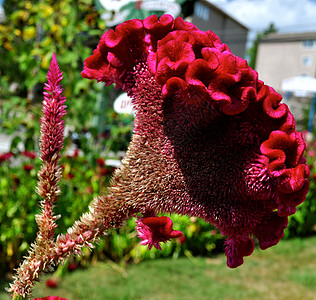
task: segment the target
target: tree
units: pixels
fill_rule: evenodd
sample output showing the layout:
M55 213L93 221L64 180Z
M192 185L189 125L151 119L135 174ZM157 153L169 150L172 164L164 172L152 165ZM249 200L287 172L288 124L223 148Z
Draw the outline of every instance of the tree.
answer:
M256 62L258 47L260 40L267 36L268 34L277 32L277 28L275 27L274 23L270 23L268 27L263 31L262 32L258 32L252 46L248 51L249 61L249 66L255 69L256 65Z
M37 124L40 108L38 104L42 99L42 87L45 80L48 67L53 53L55 53L61 68L64 72L64 81L67 86L64 93L66 97L72 96L68 104L69 120L78 133L85 128L91 129L91 124L98 112L97 97L96 91L101 89L95 82L91 82L81 77L83 62L92 52L105 29L105 23L100 17L95 8L93 0L64 0L60 1L46 0L37 1L33 0L24 1L12 0L4 3L6 21L0 25L0 90L1 130L9 134L21 128L21 124L23 124L30 139L27 148L34 148L34 135L38 131Z

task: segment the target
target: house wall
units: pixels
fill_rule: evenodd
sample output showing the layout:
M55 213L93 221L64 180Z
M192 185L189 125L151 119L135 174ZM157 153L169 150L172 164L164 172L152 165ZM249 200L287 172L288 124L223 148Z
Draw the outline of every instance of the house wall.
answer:
M221 40L229 46L231 51L236 55L244 58L246 53L246 44L247 40L248 30L243 27L241 27L238 23L231 19L227 18L225 18L223 29L224 33L219 33Z
M256 69L259 74L259 79L263 80L267 85L272 86L275 90L283 95L284 99L283 101L288 105L296 120L296 126L298 130L303 130L306 125L306 112L309 111L311 100L311 94L304 97L299 97L292 94L290 96L281 90L282 80L289 78L304 75L316 77L316 33L309 33L300 35L292 34L288 34L286 38L284 34L275 34L272 38L268 36L266 40L261 41L258 46ZM306 47L306 41L310 44L309 47Z
M213 5L205 1L196 1L194 8L194 14L192 19L192 23L196 25L199 29L205 31L210 30L217 34L220 38L223 43L227 44L232 52L236 55L240 57L245 57L247 36L248 32L247 28L236 21L228 15Z
M315 77L316 65L316 41L315 43L315 47L311 49L305 49L303 45L303 41L290 41L286 42L267 42L259 44L257 56L256 69L259 74L259 78L269 85L273 86L276 90L280 91L281 89L282 80L287 78L304 75ZM310 61L306 65L306 59Z

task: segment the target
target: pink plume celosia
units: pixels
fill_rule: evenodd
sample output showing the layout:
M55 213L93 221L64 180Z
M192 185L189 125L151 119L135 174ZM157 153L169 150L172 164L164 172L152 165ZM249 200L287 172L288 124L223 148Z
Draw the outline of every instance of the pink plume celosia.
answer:
M60 156L60 152L63 146L64 122L61 118L66 114L64 103L66 99L62 95L62 89L60 83L62 79L62 74L59 67L54 53L47 76L48 83L45 87L43 106L43 116L41 120L41 131L40 144L42 167L38 174L38 178L37 193L44 198L41 202L41 213L35 217L38 227L38 231L36 239L29 254L18 269L15 282L11 285L10 290L16 295L24 297L30 293L33 281L38 280L40 273L45 269L51 267L54 262L51 253L54 246L54 233L57 226L56 221L57 217L53 213L53 207L60 193L58 184L61 178L62 170L58 163ZM31 157L31 153L24 153L25 156Z
M288 216L295 213L297 205L304 201L308 188L309 169L303 157L305 145L302 135L295 130L295 121L287 106L281 103L282 97L258 79L257 73L248 66L246 61L233 55L225 44L211 31L203 32L179 17L174 19L169 15L163 15L159 20L155 15L142 20L129 20L106 32L102 37L92 56L86 59L82 76L104 82L108 85L115 83L132 97L136 115L135 120L134 134L122 166L116 170L106 195L98 197L91 204L88 211L67 232L53 241L56 217L52 215L52 207L59 193L58 183L61 172L58 166L59 152L62 148L64 99L61 95L60 81L62 77L54 56L49 71L43 111L41 145L43 166L39 174L38 193L46 199L42 202L43 212L37 219L39 233L30 255L19 268L17 278L10 290L17 295L27 295L33 282L44 269L54 263L58 263L70 253L81 254L82 247L88 246L110 228L121 226L126 219L139 213L144 215L137 220L138 235L142 238L142 244L159 248L159 243L183 235L178 231L174 231L169 217L157 217L158 213L178 213L202 218L219 228L226 238L225 247L228 267L237 267L243 263L243 257L251 254L254 249L253 237L257 238L262 249L275 245L282 238L288 222Z
M59 68L55 55L54 53L53 55L49 71L47 77L48 83L45 83L45 87L43 107L43 116L41 122L41 137L40 141L41 157L42 161L50 161L56 154L59 159L60 154L63 144L64 122L62 118L66 113L64 103L66 100L66 98L62 96L62 87L60 83L63 78L62 73Z

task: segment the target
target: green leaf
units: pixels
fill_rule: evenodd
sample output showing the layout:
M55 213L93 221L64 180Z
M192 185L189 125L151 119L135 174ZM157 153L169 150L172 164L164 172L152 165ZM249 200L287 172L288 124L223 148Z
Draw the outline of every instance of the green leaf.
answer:
M15 136L12 140L11 142L10 149L11 152L17 149L19 144L19 143L23 142L22 138L19 136Z

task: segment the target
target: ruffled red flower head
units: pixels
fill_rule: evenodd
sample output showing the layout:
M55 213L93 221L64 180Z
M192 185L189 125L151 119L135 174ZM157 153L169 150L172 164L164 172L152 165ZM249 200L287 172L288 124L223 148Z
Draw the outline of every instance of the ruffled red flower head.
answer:
M254 247L253 237L257 238L262 249L275 245L282 237L288 222L288 216L294 213L307 194L309 170L302 155L306 147L302 135L295 130L295 121L287 106L281 103L282 97L258 79L257 72L251 69L245 60L233 55L227 46L211 31L203 32L180 18L173 19L170 15L165 15L158 19L155 15L142 20L130 20L105 33L93 55L86 60L82 76L104 82L108 85L114 83L132 96L136 114L134 135L128 152L120 170L115 173L113 184L122 203L126 215L140 212L150 217L158 212L172 212L201 217L218 227L227 238L226 243L227 262L229 267L236 267L243 263L243 257L252 254ZM154 221L155 226L146 225L143 235L153 238L146 244L153 245L159 241L157 232L167 233L156 226L159 222ZM171 231L160 240L171 238Z

